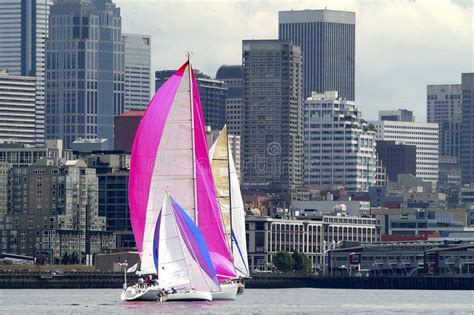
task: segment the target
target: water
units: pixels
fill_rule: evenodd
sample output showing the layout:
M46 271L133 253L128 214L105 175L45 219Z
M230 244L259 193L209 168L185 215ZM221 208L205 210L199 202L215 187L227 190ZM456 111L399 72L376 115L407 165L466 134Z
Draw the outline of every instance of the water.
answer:
M0 290L0 314L84 314L88 313L105 314L148 314L152 313L185 314L191 315L200 314L279 314L284 313L313 314L474 314L474 291L462 291L364 290L314 289L247 289L244 295L239 295L235 301L193 302L169 303L147 302L121 302L120 297L121 289L44 289Z

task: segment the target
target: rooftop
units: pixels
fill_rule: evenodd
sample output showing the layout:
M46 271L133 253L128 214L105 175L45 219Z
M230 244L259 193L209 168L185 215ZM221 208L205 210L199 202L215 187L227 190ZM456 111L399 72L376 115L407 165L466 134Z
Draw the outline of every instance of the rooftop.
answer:
M243 77L243 69L241 65L224 65L218 68L216 75L216 79L222 80L225 79L242 79Z

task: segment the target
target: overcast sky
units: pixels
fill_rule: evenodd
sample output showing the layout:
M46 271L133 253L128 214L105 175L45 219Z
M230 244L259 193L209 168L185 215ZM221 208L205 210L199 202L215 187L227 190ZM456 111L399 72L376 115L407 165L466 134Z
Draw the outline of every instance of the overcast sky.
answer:
M414 111L418 121L426 121L426 84L460 83L461 72L474 72L474 9L472 0L443 1L427 0L366 0L362 1L348 0L314 1L205 1L113 0L120 6L123 22L123 32L146 34L152 35L152 71L162 69L177 69L185 60L185 51L192 51L193 66L214 77L219 66L225 64L241 64L241 40L246 39L276 39L278 35L278 11L296 9L326 9L356 11L356 103L361 108L365 119L377 119L377 110L404 108Z

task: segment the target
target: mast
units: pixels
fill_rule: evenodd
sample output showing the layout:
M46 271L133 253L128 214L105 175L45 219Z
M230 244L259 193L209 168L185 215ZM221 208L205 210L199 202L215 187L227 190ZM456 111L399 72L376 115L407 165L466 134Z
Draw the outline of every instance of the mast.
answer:
M193 172L193 182L194 204L194 221L197 226L198 224L198 216L197 201L196 169L195 146L194 129L195 129L193 101L193 88L192 71L190 61L190 52L186 52L188 67L187 66L188 73L190 102L191 116L191 126L192 148Z

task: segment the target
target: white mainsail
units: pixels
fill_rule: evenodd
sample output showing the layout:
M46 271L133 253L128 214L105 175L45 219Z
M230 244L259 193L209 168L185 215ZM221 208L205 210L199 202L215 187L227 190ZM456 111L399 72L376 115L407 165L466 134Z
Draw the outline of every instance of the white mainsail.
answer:
M248 261L245 224L245 215L246 215L240 188L240 185L232 154L229 147L230 186L231 192L231 217L232 239L232 252L234 260L234 264L238 276L242 278L249 278L250 276Z
M240 189L240 185L233 158L228 141L227 127L225 125L218 137L211 147L209 151L214 179L224 226L238 277L242 278L246 278L250 277L248 263L245 224L245 210Z

